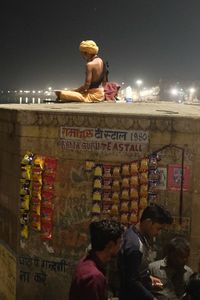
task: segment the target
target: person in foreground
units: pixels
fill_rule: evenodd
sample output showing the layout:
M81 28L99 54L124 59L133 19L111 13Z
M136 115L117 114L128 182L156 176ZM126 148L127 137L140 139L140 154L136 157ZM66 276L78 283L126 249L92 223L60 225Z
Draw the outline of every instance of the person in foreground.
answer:
M166 251L166 256L164 259L153 262L148 266L152 275L159 278L163 284L163 289L155 290L155 296L160 300L177 300L182 299L186 289L186 285L188 281L190 276L194 272L186 264L188 260L190 252L190 247L188 242L185 238L181 237L176 237L171 240L167 246Z
M59 102L102 102L105 98L104 93L104 89L101 84L106 81L107 75L107 71L106 66L102 59L98 55L99 48L94 41L91 40L81 41L79 48L81 54L86 61L86 71L85 80L84 84L80 87L74 90L68 90L54 91L57 97L56 101Z
M71 300L107 300L107 291L108 293L107 281L105 275L105 266L108 261L114 256L116 256L121 246L123 229L120 223L112 220L103 220L99 221L90 223L91 250L87 256L81 260L77 265L70 289L69 298Z
M183 296L183 300L199 300L200 298L200 273L198 272L194 272L190 277L186 287L186 293L184 297Z
M161 287L162 285L161 281L157 278L150 276L150 272L148 267L149 263L149 256L151 248L153 237L157 236L164 226L172 223L172 218L169 212L164 208L155 204L153 204L146 207L141 215L140 222L135 226L130 227L125 233L123 239L123 244L119 256L120 289L120 300L156 300L155 296L153 295L152 290L153 286Z

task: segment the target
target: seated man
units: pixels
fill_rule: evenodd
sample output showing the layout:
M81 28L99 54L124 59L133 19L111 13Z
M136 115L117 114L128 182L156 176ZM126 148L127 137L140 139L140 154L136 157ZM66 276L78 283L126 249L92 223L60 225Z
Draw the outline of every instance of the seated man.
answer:
M70 91L61 90L54 93L57 95L57 102L102 102L105 98L104 93L104 89L101 84L106 80L107 71L106 66L102 59L97 55L99 49L95 42L91 40L81 41L79 48L81 53L83 57L86 61L86 73L85 80L84 84L80 87L74 90Z
M182 299L185 292L186 286L187 280L188 282L190 276L193 272L186 264L189 257L190 251L190 247L188 241L182 237L176 237L171 240L167 246L166 256L164 259L153 262L148 266L152 275L160 279L163 285L164 286L156 287L155 285L155 291L154 293L157 299L162 300L177 300Z

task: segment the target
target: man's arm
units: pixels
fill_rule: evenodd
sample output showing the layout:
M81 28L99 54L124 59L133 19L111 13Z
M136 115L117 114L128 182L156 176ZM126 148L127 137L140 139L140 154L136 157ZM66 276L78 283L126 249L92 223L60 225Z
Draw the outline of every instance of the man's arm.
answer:
M146 300L154 300L156 299L149 290L145 287L141 281L139 270L141 264L142 254L139 252L141 251L133 250L128 253L125 254L123 258L123 264L125 264L121 267L124 269L124 275L123 273L126 282L126 286L128 287L130 294L131 292L131 297Z
M95 300L106 300L107 298L107 283L105 278L102 273L101 275L100 273L95 275L94 275L85 280L84 289L82 295L82 299Z
M86 67L85 81L84 84L82 86L74 90L74 91L82 93L80 92L84 92L88 90L90 86L92 79L92 67L90 63L88 63L87 62Z
M99 272L99 273L86 275L86 274L80 278L75 278L72 283L70 288L69 297L70 300L80 299L89 300L107 300L107 282L104 275Z

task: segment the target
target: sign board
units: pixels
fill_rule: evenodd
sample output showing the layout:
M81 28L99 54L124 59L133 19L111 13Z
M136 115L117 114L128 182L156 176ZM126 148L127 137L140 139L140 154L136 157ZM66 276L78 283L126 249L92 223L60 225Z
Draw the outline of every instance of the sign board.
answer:
M146 149L149 142L149 133L145 131L139 130L124 130L120 129L92 128L66 127L60 127L60 139L58 145L64 150L72 150L89 151L114 152L123 153L144 152Z

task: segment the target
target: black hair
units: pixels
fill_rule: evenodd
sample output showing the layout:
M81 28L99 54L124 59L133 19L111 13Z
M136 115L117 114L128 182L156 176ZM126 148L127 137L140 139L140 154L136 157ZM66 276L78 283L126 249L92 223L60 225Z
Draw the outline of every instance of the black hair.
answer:
M178 253L182 253L189 252L190 250L190 245L188 241L183 237L181 236L177 236L170 240L170 241L166 247L166 255L173 255L178 252Z
M96 221L91 223L90 226L90 231L91 245L93 250L96 251L102 251L110 241L114 241L115 242L121 237L123 232L123 228L121 224L120 223L113 220L99 220L101 221Z
M140 222L142 222L147 219L151 219L153 223L166 224L171 224L173 220L171 215L169 211L165 208L156 204L152 204L148 206L144 209L144 210L140 219Z
M186 291L187 295L190 295L191 299L192 300L199 300L200 298L200 273L196 272L192 274L189 279L188 283L186 287Z

